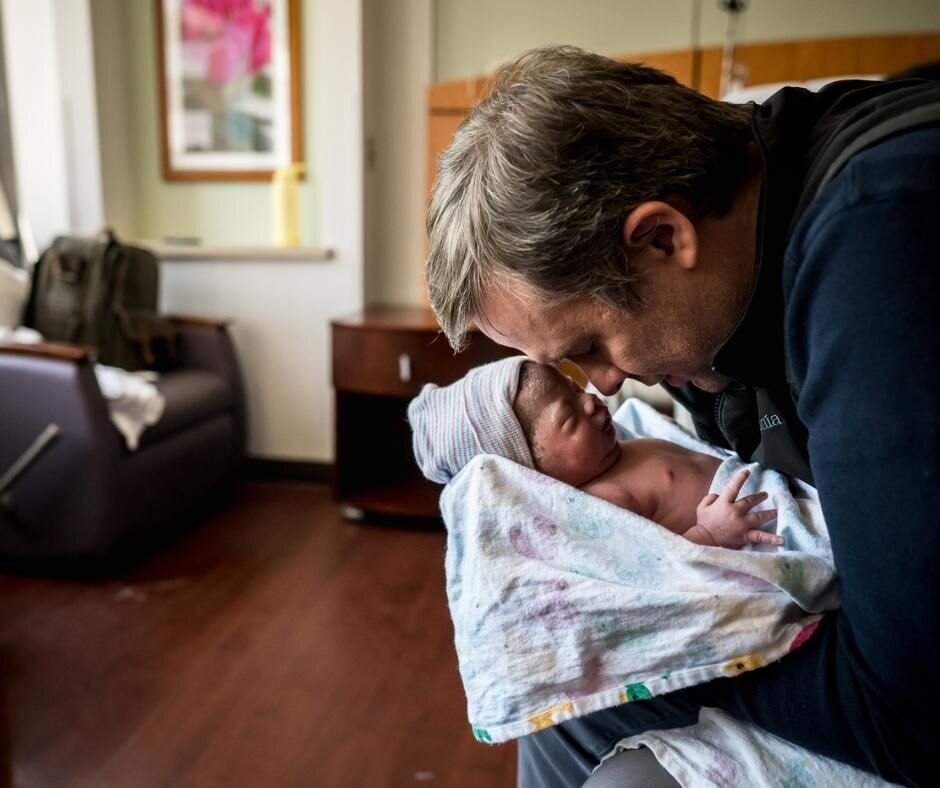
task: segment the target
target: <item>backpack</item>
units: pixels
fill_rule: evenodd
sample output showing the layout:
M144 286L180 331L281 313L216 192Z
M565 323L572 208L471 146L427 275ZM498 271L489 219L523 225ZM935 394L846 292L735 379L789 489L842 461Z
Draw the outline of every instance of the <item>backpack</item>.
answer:
M45 339L86 345L96 348L98 363L134 370L145 368L163 370L171 368L175 361L176 332L172 322L158 314L159 262L155 255L144 249L121 243L112 232L106 231L103 238L58 237L43 254L35 267L33 288L24 323L42 334Z

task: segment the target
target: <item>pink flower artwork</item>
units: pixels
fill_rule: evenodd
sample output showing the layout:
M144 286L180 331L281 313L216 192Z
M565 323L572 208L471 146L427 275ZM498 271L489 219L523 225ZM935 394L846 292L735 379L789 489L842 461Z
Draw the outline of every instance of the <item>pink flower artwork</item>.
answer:
M167 180L202 178L258 179L299 157L298 116L301 101L298 44L301 0L159 0L157 6L160 22L159 41L163 57L160 78L164 102L164 173Z
M256 75L270 63L272 51L270 20L271 9L269 3L252 0L185 0L181 14L181 37L184 44L200 44L205 46L190 51L200 53L202 57L202 72L208 81L215 84L223 84L243 75Z

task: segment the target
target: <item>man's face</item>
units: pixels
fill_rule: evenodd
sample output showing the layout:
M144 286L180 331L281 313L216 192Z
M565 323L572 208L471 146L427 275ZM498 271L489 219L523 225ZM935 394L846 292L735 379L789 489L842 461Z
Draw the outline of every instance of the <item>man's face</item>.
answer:
M664 381L676 387L690 382L706 391L721 391L728 381L710 369L710 361L724 334L716 333L715 318L705 305L699 306L694 293L652 288L645 304L637 313L627 313L594 299L584 297L552 304L538 297L526 285L495 283L486 294L476 322L485 335L499 344L517 349L536 361L552 364L566 357L581 367L594 386L606 396L615 395L628 377L652 386ZM698 303L708 299L698 296Z
M620 456L620 448L609 410L596 396L586 393L573 381L548 365L538 365L528 383L517 397L516 408L524 412L519 414L533 425L533 442L537 448L537 467L541 472L574 486L580 486L608 470Z

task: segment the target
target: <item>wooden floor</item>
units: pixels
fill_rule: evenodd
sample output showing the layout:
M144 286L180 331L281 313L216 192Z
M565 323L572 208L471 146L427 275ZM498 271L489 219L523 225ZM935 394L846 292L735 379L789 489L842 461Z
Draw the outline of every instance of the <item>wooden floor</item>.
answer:
M474 742L467 722L443 588L444 533L352 524L342 521L326 490L308 486L246 485L234 506L170 548L117 578L96 582L0 576L0 738L5 784L33 788L185 786L371 788L423 785L453 788L508 788L514 784L515 746L490 747Z

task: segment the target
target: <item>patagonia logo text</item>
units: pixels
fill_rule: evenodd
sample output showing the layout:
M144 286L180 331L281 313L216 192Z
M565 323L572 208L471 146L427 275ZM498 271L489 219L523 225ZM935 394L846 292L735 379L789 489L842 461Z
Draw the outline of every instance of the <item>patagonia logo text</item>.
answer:
M760 430L762 432L784 424L784 421L776 414L765 414L759 419Z

